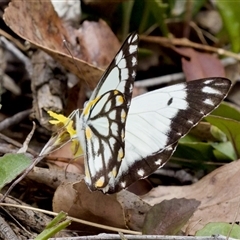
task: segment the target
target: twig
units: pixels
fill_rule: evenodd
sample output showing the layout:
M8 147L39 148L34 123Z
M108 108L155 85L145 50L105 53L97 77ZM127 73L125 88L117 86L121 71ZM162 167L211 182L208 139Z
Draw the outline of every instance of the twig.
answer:
M10 35L5 32L4 31L0 29L0 35L2 35L2 37L0 37L0 39L4 45L6 49L16 56L16 57L24 63L25 67L29 74L33 73L32 72L32 64L28 57L25 56L19 49L23 50L21 51L25 51L28 49L17 40ZM6 37L3 37L4 36Z
M175 73L173 74L166 75L164 76L158 77L147 79L145 79L140 81L136 81L134 84L135 87L149 87L159 85L166 83L180 81L184 79L185 77L183 73Z
M197 24L191 21L189 24L195 31L196 32L198 37L202 43L203 44L205 44L206 46L207 42L205 39L205 36L203 35L208 35L206 36L214 42L216 41L216 37L215 40L212 35L206 31L203 31L205 30L199 28Z
M32 109L28 109L26 110L25 110L14 115L8 118L7 118L0 122L0 131L4 131L2 130L9 128L11 126L20 122L28 116L29 116L29 115L32 111Z
M4 36L4 37L14 43L17 47L23 51L26 51L26 47L19 41L6 32L1 29L0 30L0 35ZM18 51L20 52L19 49ZM2 41L2 38L1 39Z
M22 146L22 144L6 136L1 133L0 134L0 139L2 139L6 142L11 144L19 148L23 147ZM28 148L27 152L28 152L34 156L38 156L38 153L32 149ZM16 152L15 150L14 152Z
M185 4L185 10L186 8L183 21L184 25L183 30L183 36L186 38L188 38L190 33L190 22L192 18L193 5L193 1L191 0L187 0Z
M18 150L18 153L26 153L29 145L29 143L31 140L36 128L36 125L34 121L33 123L33 127L31 131L28 135L24 142L22 147Z
M16 234L15 234L11 228L4 219L0 216L0 227L1 237L3 237L5 239L14 239L18 240L19 239Z
M21 88L16 84L12 78L7 75L8 74L3 73L2 80L2 86L7 90L13 93L14 95L19 96L21 95Z
M129 240L226 240L226 237L224 236L214 236L210 237L206 236L202 237L198 236L197 237L193 236L170 236L164 235L166 236L158 235L124 235L125 238ZM71 238L63 238L66 240L83 240L81 239L88 240L121 240L121 238L119 234L107 234L103 233L105 234L101 234L93 236L83 236ZM48 240L61 240L61 238L51 238ZM235 240L237 239L229 238L229 240Z
M185 78L185 77L184 73L180 72L182 73L176 73L162 76L153 78L146 79L138 81L135 81L134 86L139 87L150 87L163 84L170 83L174 83L179 81L183 81ZM224 67L238 63L236 59L231 57L226 57L228 58L221 59L221 62Z
M166 47L179 46L186 47L190 47L201 50L205 51L210 52L216 53L220 55L232 57L238 60L240 60L240 55L226 50L222 48L217 48L210 46L197 43L196 43L184 38L170 38L151 36L145 36L141 35L140 38L141 41L149 42L153 43L157 43L162 45Z
M91 226L103 229L110 231L116 232L120 232L128 234L134 234L139 235L142 233L140 232L134 231L126 229L123 229L115 227L107 226L105 225L92 222L68 216L67 219L69 219L75 222L76 222L90 226ZM51 215L52 216L57 216L58 213L53 212L45 210L32 207L23 205L12 204L6 203L0 203L0 206L4 206L20 208L25 209L31 209L29 210L40 212Z
M12 219L16 224L16 225L24 231L30 236L32 235L18 220L6 209L2 207L1 206L2 211L4 211L11 219L12 217Z

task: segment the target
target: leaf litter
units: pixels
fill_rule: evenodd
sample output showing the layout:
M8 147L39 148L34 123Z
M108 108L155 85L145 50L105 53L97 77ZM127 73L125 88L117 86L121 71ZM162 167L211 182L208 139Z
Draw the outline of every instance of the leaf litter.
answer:
M69 215L108 225L140 231L144 228L146 232L160 234L176 234L181 229L193 235L207 223L217 221L231 222L234 215L234 210L239 199L236 181L238 174L239 165L237 161L217 169L193 185L180 187L159 187L155 188L141 198L125 190L115 195L105 195L99 192L91 193L83 182L69 181L63 178L55 193L52 206L55 211L65 210ZM19 35L47 53L57 60L70 71L77 75L82 82L87 81L86 85L92 89L98 81L102 73L101 68L105 68L109 63L119 47L119 43L107 24L101 20L97 23L85 22L81 29L77 31L65 26L58 17L48 1L39 1L33 4L24 1L12 0L4 15L4 19L8 26ZM217 72L224 77L224 70L219 60L208 54L199 53L192 49L175 49L183 65L183 69L187 79L192 79L211 76L212 72ZM63 39L70 43L76 65L72 63L72 58L63 46ZM163 215L149 227L144 221L148 223L151 214ZM73 156L65 155L67 150L58 150L51 156L57 158L61 156L68 158ZM81 174L83 173L82 166L74 170L64 164L61 168ZM90 42L85 36L94 39L99 35L103 36L100 41ZM81 43L81 52L73 39L76 35ZM109 44L114 42L113 46L109 52ZM46 17L42 18L41 12L45 13ZM184 220L176 218L183 215ZM100 45L109 39L108 43ZM81 69L80 74L76 64ZM193 213L193 218L187 221ZM92 46L97 46L93 51ZM197 202L201 202L199 208ZM190 61L186 60L187 55ZM185 227L181 228L184 222ZM211 65L211 70L207 67ZM106 52L105 56L101 55Z

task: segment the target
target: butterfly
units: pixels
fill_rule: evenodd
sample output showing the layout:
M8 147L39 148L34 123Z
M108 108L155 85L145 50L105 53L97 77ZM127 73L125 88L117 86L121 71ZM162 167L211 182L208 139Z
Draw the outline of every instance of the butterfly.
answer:
M84 153L85 175L85 181L91 191L100 190L106 193L112 193L117 192L127 187L139 179L146 177L165 164L171 156L176 148L179 139L186 135L201 119L217 107L226 96L231 86L231 81L224 78L207 78L179 84L157 90L144 94L132 99L133 86L137 69L137 55L139 38L137 34L133 33L128 36L121 48L101 78L99 82L85 106L81 115L77 115L76 122L76 126L77 138L83 149Z

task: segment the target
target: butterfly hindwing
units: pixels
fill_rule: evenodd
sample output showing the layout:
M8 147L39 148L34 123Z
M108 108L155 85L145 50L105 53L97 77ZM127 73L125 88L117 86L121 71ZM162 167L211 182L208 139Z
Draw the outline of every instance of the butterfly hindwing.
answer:
M125 125L129 107L131 102L133 85L136 73L137 62L138 34L133 34L128 37L112 62L97 85L84 109L79 121L77 124L77 131L79 139L85 151L85 179L87 184L91 190L101 189L108 186L110 182L114 182L123 158L125 154Z
M130 108L126 125L125 148L125 156L123 160L114 184L110 186L108 192L116 192L128 186L139 179L146 177L159 168L163 166L173 153L177 145L178 140L189 132L191 128L195 126L201 119L215 109L226 96L231 85L231 81L223 78L208 78L179 84L153 91L135 98L133 100Z

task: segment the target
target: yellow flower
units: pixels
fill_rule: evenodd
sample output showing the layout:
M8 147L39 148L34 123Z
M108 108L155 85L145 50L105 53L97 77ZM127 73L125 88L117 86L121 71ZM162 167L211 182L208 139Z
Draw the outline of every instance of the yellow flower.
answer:
M49 124L50 123L54 125L63 125L64 129L65 127L68 133L69 133L70 137L75 137L76 133L76 131L73 127L73 121L68 117L63 116L65 115L55 113L51 111L48 111L48 113L51 117L55 119L56 120L49 120Z
M81 147L80 143L77 138L76 129L74 129L73 125L74 123L72 119L73 114L69 115L72 117L67 117L61 114L58 114L48 110L48 114L53 118L53 120L49 120L49 123L56 125L58 130L57 131L55 135L53 135L43 149L40 155L48 154L49 153L59 148L65 144L70 141L72 142L71 146L71 150L72 150L74 156L77 157L83 154L83 151Z

